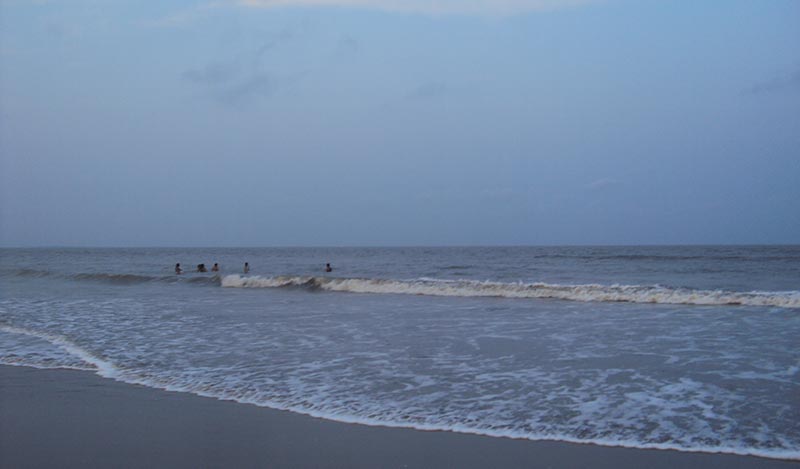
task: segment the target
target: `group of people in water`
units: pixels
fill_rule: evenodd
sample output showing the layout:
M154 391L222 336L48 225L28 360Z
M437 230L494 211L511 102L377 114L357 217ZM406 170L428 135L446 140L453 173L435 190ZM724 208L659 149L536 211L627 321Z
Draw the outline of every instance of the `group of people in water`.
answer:
M197 265L196 272L202 273L209 272L206 268L205 264L202 263ZM180 263L176 263L175 268L175 273L179 275L184 273ZM245 262L243 268L243 273L248 274L250 270L249 262ZM214 263L211 269L211 272L219 272L220 268L218 263ZM325 272L332 272L332 268L330 263L326 263Z
M196 272L204 273L209 271L203 263L202 263L197 265ZM181 266L180 263L176 263L174 270L176 274L181 274L185 272ZM211 269L211 272L219 272L220 269L218 263L215 263ZM249 272L249 267L247 263L245 263L245 273Z

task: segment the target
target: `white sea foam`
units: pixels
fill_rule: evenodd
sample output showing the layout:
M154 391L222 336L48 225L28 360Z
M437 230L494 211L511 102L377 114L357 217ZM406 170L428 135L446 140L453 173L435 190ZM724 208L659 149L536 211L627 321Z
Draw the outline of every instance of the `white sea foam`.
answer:
M638 448L747 455L790 460L800 460L800 450L784 448L755 448L744 445L705 445L683 441L666 443L641 441L626 434L616 438L603 436L577 437L553 427L535 425L531 428L510 427L500 419L489 418L479 410L465 423L463 411L455 409L431 414L409 411L406 403L390 401L378 402L359 402L367 408L355 412L344 402L339 394L311 388L299 378L290 379L292 392L281 397L252 387L251 383L242 382L242 377L227 376L223 378L188 372L173 374L153 373L134 369L120 370L109 361L98 357L63 336L19 327L0 325L0 332L39 338L59 347L85 362L90 370L101 376L132 384L138 384L165 390L190 393L201 396L283 410L330 420L364 425L452 432L540 441L544 440ZM680 398L688 393L695 396L693 403L701 406L708 398L697 383L684 380L666 389L666 397L675 398L665 402L645 393L629 393L626 399L666 409L665 415L675 408L686 404ZM575 407L579 415L576 419L599 421L610 405L624 411L619 417L632 429L640 419L636 406L619 406L609 401L587 401ZM314 365L309 364L301 374L316 374L321 371ZM478 380L496 381L498 376L488 374L477 376ZM547 374L535 377L542 383L547 383ZM509 379L520 380L525 376L508 375ZM586 386L594 388L597 383L587 382ZM408 420L409 412L416 415L414 419ZM601 372L599 376L604 381L608 377ZM436 400L436 393L426 398ZM663 419L660 424L665 425L669 419ZM607 370L603 373L611 373L616 370ZM488 409L489 416L495 411Z
M303 287L328 291L381 294L400 294L467 297L542 298L589 302L619 302L698 305L737 305L800 308L800 291L779 292L738 292L718 290L700 290L639 285L604 285L596 284L570 285L539 283L510 283L464 280L443 280L424 278L408 280L343 278L289 276L264 277L253 276L228 275L222 278L221 286L229 288L262 288Z
M0 332L23 335L40 339L58 347L71 356L77 358L88 366L84 367L78 367L70 365L59 365L58 368L67 368L89 370L95 371L102 376L112 378L117 375L118 370L112 363L97 356L84 349L73 342L61 336L19 327L0 325ZM47 367L36 363L16 362L9 361L4 364L17 365L23 365L37 367Z

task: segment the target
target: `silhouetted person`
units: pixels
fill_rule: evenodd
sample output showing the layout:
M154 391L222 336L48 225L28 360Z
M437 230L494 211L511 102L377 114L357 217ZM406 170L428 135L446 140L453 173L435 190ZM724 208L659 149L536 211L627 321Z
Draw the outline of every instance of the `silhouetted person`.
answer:
M175 268L175 273L177 274L181 274L183 271L180 266L180 263L176 263Z
M332 268L330 264L331 263L327 263L325 268L325 272L332 272L333 269Z
M207 272L207 270L204 264L198 264L197 267L197 272Z
M219 272L219 268L218 263L215 263L212 268L211 271L214 272Z
M248 262L245 262L243 270L245 274L249 273L250 269L249 264Z

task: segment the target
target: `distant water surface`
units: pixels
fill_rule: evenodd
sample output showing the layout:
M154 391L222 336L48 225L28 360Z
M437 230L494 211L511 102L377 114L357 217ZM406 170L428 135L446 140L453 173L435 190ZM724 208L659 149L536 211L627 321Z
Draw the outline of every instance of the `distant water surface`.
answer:
M692 247L304 248L194 249L0 249L0 364L92 370L108 378L289 410L348 422L635 447L746 454L800 460L800 246L700 246ZM221 274L191 272L198 263L209 268L217 261ZM189 272L178 277L173 270L177 261ZM335 268L329 275L322 271L327 261ZM243 275L243 262L249 262L252 271Z

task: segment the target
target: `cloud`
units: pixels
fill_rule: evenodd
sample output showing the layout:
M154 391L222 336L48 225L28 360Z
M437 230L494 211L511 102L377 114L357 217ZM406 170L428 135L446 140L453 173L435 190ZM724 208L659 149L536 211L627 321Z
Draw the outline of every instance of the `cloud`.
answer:
M238 66L234 63L212 63L198 69L192 69L185 71L182 75L184 79L193 83L212 85L216 85L225 83L235 78L238 73Z
M745 90L746 93L751 94L763 94L791 90L800 90L800 66L797 66L794 70L775 76L772 80L759 83Z
M239 104L247 102L258 96L267 96L271 94L275 91L277 85L276 80L273 76L265 73L256 73L251 75L244 80L223 90L219 97L230 104Z
M360 45L358 40L349 35L342 35L339 39L337 43L337 50L343 53L356 53L360 49Z
M279 73L266 67L266 56L274 49L291 41L293 34L289 29L265 34L264 39L256 49L238 58L222 61L212 62L204 66L186 70L181 75L184 80L203 90L218 101L226 105L241 106L252 102L259 98L266 97L272 95L282 88L290 86L300 80L307 72L289 72Z
M256 58L259 59L266 53L278 46L290 42L294 36L293 30L285 29L278 32L268 34L256 53Z
M341 7L371 9L395 12L435 14L505 15L533 11L544 11L576 6L591 3L595 3L599 0L237 0L237 4L248 7L270 8L289 7Z
M183 79L206 91L213 98L222 104L239 107L251 104L257 99L270 96L283 89L291 86L300 81L308 72L303 71L280 75L275 73L255 70L246 73L233 66L223 66L212 64L204 68L189 70L183 73Z
M206 90L217 100L222 103L236 106L244 104L260 96L268 96L275 92L278 85L278 81L275 76L265 72L255 71L248 73L242 73L234 65L218 64L209 64L208 66L198 69L187 70L182 75L185 80Z

